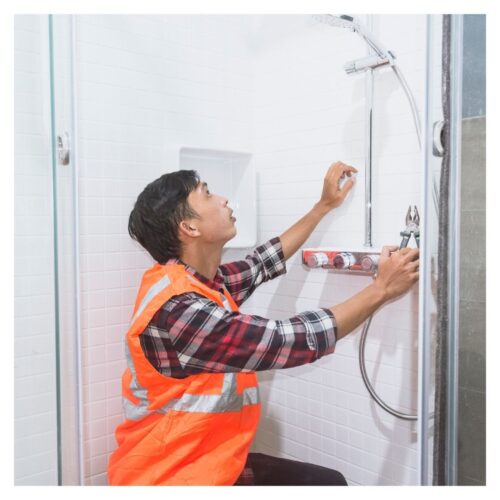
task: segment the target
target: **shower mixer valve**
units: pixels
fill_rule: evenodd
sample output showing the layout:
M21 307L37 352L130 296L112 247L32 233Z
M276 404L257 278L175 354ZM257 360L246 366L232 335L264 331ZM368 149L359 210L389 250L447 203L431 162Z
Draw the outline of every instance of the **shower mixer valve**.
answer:
M322 248L310 249L302 249L302 260L304 265L309 268L318 268L329 269L350 274L374 275L377 273L378 263L381 251L373 248L365 248L361 250L344 250L328 248L320 249ZM419 226L420 219L417 207L415 205L413 211L410 205L405 218L406 225L404 230L400 232L402 240L399 248L406 248L412 235L413 235L419 248L420 233Z
M368 249L349 251L330 249L304 249L302 252L303 264L309 268L320 268L352 274L372 275L376 273L380 252L375 249Z

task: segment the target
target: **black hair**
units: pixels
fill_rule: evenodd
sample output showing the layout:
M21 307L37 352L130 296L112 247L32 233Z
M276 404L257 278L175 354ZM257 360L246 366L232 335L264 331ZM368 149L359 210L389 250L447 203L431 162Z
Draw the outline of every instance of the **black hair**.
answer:
M170 258L180 258L181 242L178 235L178 228L180 221L199 216L189 205L187 199L190 193L195 190L200 182L199 174L193 170L180 170L164 175L147 185L138 197L129 218L128 229L130 236L141 244L158 263L163 264Z

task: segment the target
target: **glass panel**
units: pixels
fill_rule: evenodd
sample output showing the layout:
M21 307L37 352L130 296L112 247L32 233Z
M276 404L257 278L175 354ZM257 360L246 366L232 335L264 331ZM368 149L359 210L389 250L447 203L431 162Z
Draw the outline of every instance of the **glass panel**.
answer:
M14 269L15 283L15 362L14 366L15 388L15 485L54 485L58 484L56 360L55 334L56 320L53 220L51 137L51 112L50 101L48 16L16 15L14 24L15 40L14 66L15 72L15 213L15 265Z
M77 260L75 254L78 230L75 208L76 183L74 161L60 163L57 148L59 141L72 136L71 16L32 16L20 15L15 17L15 485L32 485L80 484L80 415L78 403L80 399L78 327L79 320Z

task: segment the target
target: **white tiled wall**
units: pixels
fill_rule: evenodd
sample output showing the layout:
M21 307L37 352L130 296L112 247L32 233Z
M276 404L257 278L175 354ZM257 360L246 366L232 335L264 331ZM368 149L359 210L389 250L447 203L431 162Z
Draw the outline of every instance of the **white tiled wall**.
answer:
M15 336L14 370L15 390L14 414L15 420L15 485L57 485L57 420L56 409L54 276L53 255L52 186L50 148L48 92L48 79L47 16L15 16L15 192L15 316L14 320Z
M146 184L171 169L167 162L169 147L180 145L253 152L258 174L259 238L261 242L284 231L313 205L321 191L323 175L332 161L340 159L360 168L357 185L346 203L321 222L307 246L363 244L364 76L346 76L341 68L347 60L365 55L365 44L353 34L314 24L305 16L78 16L77 21L77 82L79 135L81 272L84 385L84 412L85 476L87 484L106 484L107 458L115 446L114 429L121 420L120 377L124 367L123 341L141 274L152 262L127 233L127 219L136 197ZM357 362L358 331L339 342L335 354L305 367L261 374L264 414L254 449L332 467L344 473L350 484L414 484L416 480L416 433L414 424L403 423L381 412L369 399L360 377ZM384 72L375 77L374 245L397 244L408 204L419 203L420 176L417 147L409 108L392 74ZM374 319L367 347L367 369L379 393L399 409L415 411L417 381L416 374L417 295L414 291L400 301L384 308ZM288 275L261 287L243 310L280 319L310 308L330 306L348 298L368 283L366 277L346 278L319 270L305 271L297 254L288 264ZM383 16L374 20L379 37L396 53L421 108L423 95L423 16ZM226 251L224 260L240 257L245 251Z
M224 16L83 16L77 21L78 95L80 139L81 267L82 273L85 422L85 473L88 484L106 484L106 469L109 453L115 448L114 429L121 420L120 378L124 367L123 342L142 272L153 263L127 233L128 217L137 196L148 183L172 169L167 160L169 148L179 145L243 151L251 150L252 131L251 124L252 80L251 62L239 34L244 26L244 19Z

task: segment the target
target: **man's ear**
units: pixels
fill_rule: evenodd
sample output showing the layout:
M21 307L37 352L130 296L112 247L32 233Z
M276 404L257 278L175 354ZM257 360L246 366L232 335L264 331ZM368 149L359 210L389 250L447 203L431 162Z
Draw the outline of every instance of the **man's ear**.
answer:
M182 221L179 225L179 229L181 233L182 234L189 237L196 237L200 235L200 234L195 222L187 220L188 221Z

